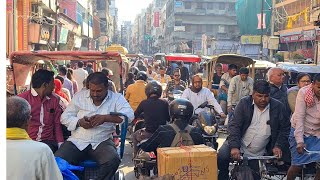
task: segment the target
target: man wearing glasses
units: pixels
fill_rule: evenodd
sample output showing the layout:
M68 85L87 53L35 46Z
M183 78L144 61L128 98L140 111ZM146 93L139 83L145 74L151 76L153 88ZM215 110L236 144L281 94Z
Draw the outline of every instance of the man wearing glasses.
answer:
M173 80L169 82L165 90L165 96L168 96L168 93L170 93L174 90L179 90L184 91L186 87L186 83L182 80L179 78L181 77L180 68L179 70L178 68L174 70L173 75Z

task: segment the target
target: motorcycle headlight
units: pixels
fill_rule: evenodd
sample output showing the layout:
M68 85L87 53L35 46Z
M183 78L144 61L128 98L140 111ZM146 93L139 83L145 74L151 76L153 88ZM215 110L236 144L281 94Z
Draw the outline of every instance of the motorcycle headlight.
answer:
M205 125L204 130L207 135L214 135L216 132L216 127L214 126L206 126Z

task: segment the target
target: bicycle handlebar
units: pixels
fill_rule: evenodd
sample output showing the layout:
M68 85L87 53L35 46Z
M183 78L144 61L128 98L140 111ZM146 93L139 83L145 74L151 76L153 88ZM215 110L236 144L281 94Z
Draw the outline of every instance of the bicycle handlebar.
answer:
M304 149L305 151L310 154L320 154L320 151L311 151L305 148Z
M241 161L242 160L244 159L251 160L269 160L276 159L279 157L275 156L258 156L246 157L240 156Z

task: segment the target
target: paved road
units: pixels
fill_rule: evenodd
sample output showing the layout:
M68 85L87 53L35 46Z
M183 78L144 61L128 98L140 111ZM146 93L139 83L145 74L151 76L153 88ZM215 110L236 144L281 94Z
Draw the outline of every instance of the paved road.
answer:
M128 142L129 141L126 141L124 157L123 158L119 168L125 173L125 179L128 180L134 180L135 178L133 168L134 170L134 166L132 160L132 154L133 150ZM219 149L225 140L226 138L226 135L224 134L220 134L218 139L219 147Z

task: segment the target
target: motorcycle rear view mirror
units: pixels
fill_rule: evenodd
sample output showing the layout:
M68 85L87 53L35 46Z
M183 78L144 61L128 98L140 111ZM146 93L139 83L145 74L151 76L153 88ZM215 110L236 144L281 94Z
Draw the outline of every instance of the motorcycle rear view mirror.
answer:
M208 105L208 101L205 101L205 102L199 105L198 108L204 108Z

